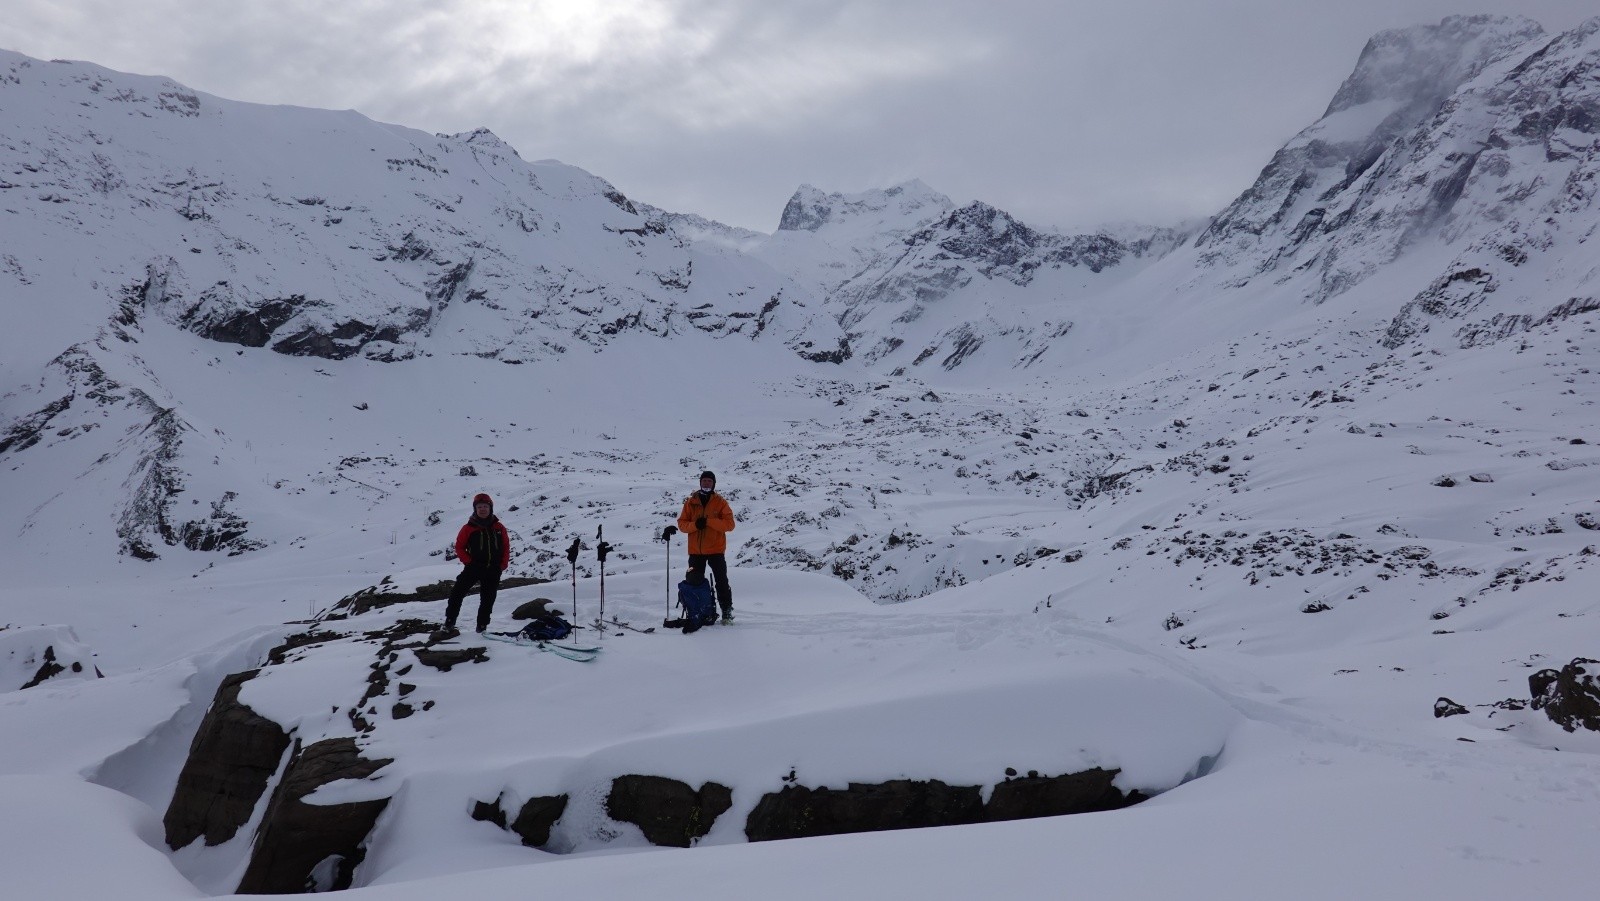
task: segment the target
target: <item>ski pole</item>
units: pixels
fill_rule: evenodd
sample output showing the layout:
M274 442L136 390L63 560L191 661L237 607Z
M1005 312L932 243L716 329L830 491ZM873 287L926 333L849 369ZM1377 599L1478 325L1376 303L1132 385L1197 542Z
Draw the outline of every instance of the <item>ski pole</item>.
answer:
M613 546L603 540L603 524L597 530L597 556L600 566L600 611L599 622L604 623L605 581L605 564L606 558Z
M671 556L672 538L679 531L675 525L667 525L659 537L666 545L667 554L666 579L666 613L663 623L663 627L670 620L672 609L672 566L670 560Z
M575 564L581 547L581 539L575 537L573 542L566 553L571 568L572 590L572 615L574 623L581 622L578 614Z

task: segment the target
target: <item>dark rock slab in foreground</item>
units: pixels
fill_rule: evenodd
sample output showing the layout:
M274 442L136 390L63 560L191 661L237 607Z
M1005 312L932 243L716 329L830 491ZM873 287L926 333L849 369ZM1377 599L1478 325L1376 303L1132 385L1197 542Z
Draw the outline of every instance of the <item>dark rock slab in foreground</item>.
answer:
M852 783L845 789L813 788L793 784L761 798L746 820L746 834L750 842L849 833L944 826L1111 810L1126 807L1146 799L1137 791L1124 794L1111 784L1120 770L1095 769L1053 777L1032 774L997 784L987 804L981 798L981 786L952 786L938 780L895 780L874 784Z
M607 812L613 819L638 825L651 843L659 846L688 847L709 832L717 817L732 807L732 789L714 782L707 782L697 791L684 782L664 777L645 775L623 775L614 779L606 803Z
M1596 672L1600 670L1600 661L1587 658L1577 658L1559 670L1547 669L1536 672L1529 677L1529 682L1533 708L1544 712L1553 721L1570 733L1581 728L1600 732L1600 686L1596 682Z
M514 818L510 818L503 806L504 794L494 802L475 802L471 815L476 820L491 822L503 829L517 834L523 845L543 849L549 842L552 829L564 812L569 802L569 795L563 795L533 797L523 803Z
M211 706L196 733L163 822L168 846L177 850L204 836L208 847L230 841L248 821L290 744L290 736L275 722L259 715L238 699L242 686L257 675L257 669L229 675L219 686Z
M305 798L321 787L345 779L366 779L392 761L364 759L353 737L325 739L296 750L267 810L249 864L236 891L240 894L285 894L346 889L352 885L355 869L365 857L365 840L390 799L321 805L306 802Z

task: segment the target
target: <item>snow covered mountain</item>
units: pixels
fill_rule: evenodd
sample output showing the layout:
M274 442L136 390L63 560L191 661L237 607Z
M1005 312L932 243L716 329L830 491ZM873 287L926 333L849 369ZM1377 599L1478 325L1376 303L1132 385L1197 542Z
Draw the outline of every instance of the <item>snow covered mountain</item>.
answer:
M31 306L39 296L71 297L79 329L110 301L123 304L126 315L154 315L211 340L324 358L406 359L421 353L467 353L512 363L596 345L636 330L665 335L687 330L804 342L813 319L805 298L766 268L688 250L604 181L555 162L529 164L487 130L442 138L379 124L354 114L235 103L200 94L166 80L123 76L80 63L40 63L10 52L0 59L8 97L2 166L18 236L6 255L7 292Z
M1600 306L1594 296L1595 171L1600 155L1600 18L1553 37L1524 19L1461 17L1375 36L1324 117L1290 142L1235 202L1199 231L1056 235L981 202L958 205L919 182L848 196L802 186L768 236L624 199L602 180L559 162L528 163L486 131L440 138L342 113L233 104L160 79L0 55L0 491L7 513L0 703L0 848L15 889L36 898L183 897L354 886L395 901L448 892L687 897L1057 897L1066 885L1103 897L1588 897L1580 861L1597 840L1599 493ZM587 623L600 612L644 628L667 616L684 546L660 540L693 476L710 467L732 505L736 624L690 635L590 627L593 664L436 630L467 499L489 491L517 549L492 628L540 597ZM69 841L101 865L57 864Z

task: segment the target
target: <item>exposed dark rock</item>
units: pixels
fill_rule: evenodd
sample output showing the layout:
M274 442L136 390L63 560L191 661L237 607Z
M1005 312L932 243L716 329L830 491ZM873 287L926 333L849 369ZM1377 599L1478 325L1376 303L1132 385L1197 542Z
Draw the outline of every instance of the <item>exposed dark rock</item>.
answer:
M518 621L532 619L547 611L553 602L550 598L537 598L518 606L511 614L511 618Z
M31 414L21 417L14 422L0 438L0 455L13 450L19 451L24 450L38 443L50 427L53 420L71 407L73 395L57 399Z
M485 647L472 647L471 648L442 650L434 649L416 649L415 654L420 663L447 673L453 666L464 663L478 663L487 662L488 658Z
M1533 708L1544 712L1553 721L1570 733L1580 728L1600 732L1600 685L1596 685L1595 668L1600 665L1600 661L1587 658L1577 658L1559 670L1547 669L1536 672L1529 677L1529 683Z
M257 669L228 676L221 685L193 740L163 821L168 846L178 850L203 836L208 846L227 842L247 823L290 743L289 735L276 723L256 713L238 699L242 686L257 675Z
M793 345L795 352L803 358L813 362L838 364L848 360L854 355L848 337L839 337L837 347L830 349L815 349L812 341L800 341Z
M763 796L748 816L745 831L750 842L840 834L977 823L985 820L979 786L950 786L940 781L893 780L877 784L850 783L844 790L791 785Z
M335 603L333 609L351 616L358 616L372 610L400 603L437 601L447 599L454 583L451 578L416 588L410 592L394 591L392 583L368 587L347 596ZM546 583L548 579L525 577L506 577L498 583L502 591L515 588Z
M304 799L318 788L345 779L365 780L392 761L363 759L353 737L325 739L296 750L268 808L248 866L236 891L241 894L280 894L347 889L352 884L354 872L365 855L364 842L389 799L322 805L307 803Z
M293 318L308 302L304 295L268 299L253 308L239 308L233 300L231 287L224 283L202 293L199 304L180 319L180 323L198 335L215 341L250 347L264 347L276 330Z
M1470 713L1466 707L1445 697L1439 697L1434 704L1433 711L1435 718L1444 718Z
M374 339L375 326L358 320L346 320L327 332L309 325L292 334L275 341L270 349L291 356L309 356L332 360L341 360L356 354L369 341Z
M532 798L525 802L510 825L510 829L518 835L524 845L541 848L549 843L551 831L566 809L569 799L566 794L554 796L544 796Z
M249 523L227 508L237 497L236 492L226 491L220 500L212 502L210 518L186 522L178 530L177 540L190 550L203 551L225 551L229 557L265 547L265 543L247 538Z
M984 810L984 818L990 822L1113 810L1133 805L1147 799L1143 794L1133 790L1125 795L1112 784L1121 770L1094 769L1052 777L1034 775L1008 780L996 785Z
M120 552L144 560L158 559L159 555L151 546L150 539L155 537L170 546L178 543L178 531L171 521L173 498L184 491L183 472L178 464L184 433L191 430L174 409L160 408L146 398L142 398L154 412L148 424L140 433L141 454L135 472L142 474L118 520L117 533L122 542Z
M508 825L505 812L500 805L500 798L494 802L474 801L470 815L473 820L490 822L502 829L506 829Z
M1112 784L1120 771L1097 768L1059 776L1040 776L1036 770L1016 779L1016 770L1007 768L1007 780L995 786L987 805L982 800L979 786L951 786L940 781L893 780L878 784L851 783L845 790L790 785L762 797L747 819L746 834L750 841L965 824L1115 810L1145 801L1147 796L1134 790L1125 794Z
M514 819L509 819L504 807L505 795L500 796L493 802L475 801L471 815L473 819L493 823L502 829L514 832L525 846L541 848L549 843L551 831L564 812L569 801L569 796L564 795L532 797L522 805Z
M287 636L283 643L269 651L267 657L269 663L274 665L284 663L291 652L299 648L323 643L344 637L342 634L330 631L319 631L313 627L307 631Z
M33 677L20 688L25 689L34 687L61 673L66 671L66 667L58 662L53 646L46 646L42 654L43 662Z
M650 842L659 846L688 847L709 832L717 817L731 807L731 788L709 781L697 791L680 781L658 776L624 775L614 779L606 804L607 812L613 819L638 825Z

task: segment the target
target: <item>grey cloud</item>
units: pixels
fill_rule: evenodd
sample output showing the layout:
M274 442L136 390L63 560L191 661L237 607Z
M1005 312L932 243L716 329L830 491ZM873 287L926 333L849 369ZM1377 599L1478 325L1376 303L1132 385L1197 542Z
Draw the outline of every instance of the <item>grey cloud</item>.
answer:
M654 204L770 231L788 195L800 182L851 192L916 176L957 199L984 199L1037 224L1079 227L1116 219L1164 221L1213 213L1245 187L1283 141L1318 117L1373 32L1477 11L1528 15L1557 31L1593 13L1592 0L1178 0L921 0L792 0L614 0L608 3L486 0L288 0L271 5L179 0L12 0L0 30L0 45L37 56L85 59L125 71L168 75L202 91L238 99L361 111L377 119L445 133L487 125L531 159L553 157L581 166Z

